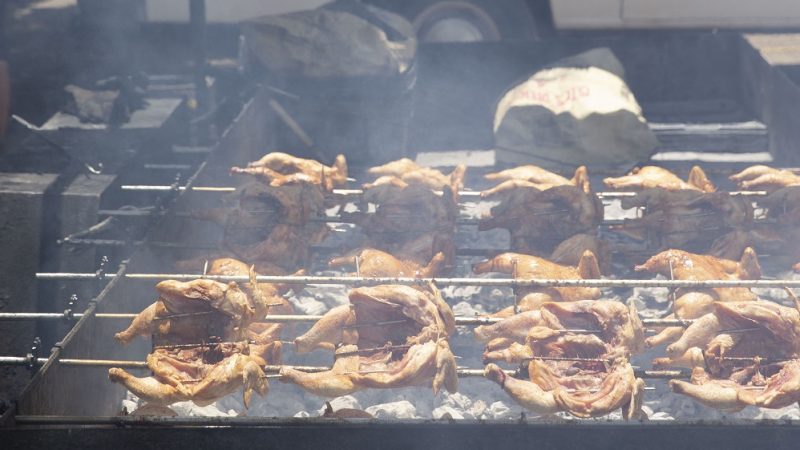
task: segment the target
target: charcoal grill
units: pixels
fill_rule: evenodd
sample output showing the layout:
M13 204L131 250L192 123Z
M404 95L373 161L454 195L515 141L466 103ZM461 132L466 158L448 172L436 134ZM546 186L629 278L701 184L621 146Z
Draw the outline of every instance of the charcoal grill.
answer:
M221 231L181 217L181 212L209 205L220 194L237 189L224 184L229 166L244 165L275 145L273 129L283 123L270 106L271 91L263 87L250 99L195 173L184 182L169 186L156 184L125 184L119 190L127 196L139 192L170 192L174 194L162 207L145 211L101 210L102 217L151 216L153 225L142 239L71 239L68 245L101 248L125 247L133 252L117 266L104 267L95 272L43 272L36 275L43 283L65 280L96 284L98 292L88 303L63 312L2 313L0 320L75 321L69 333L54 346L50 354L4 355L0 363L28 365L34 376L17 401L6 409L1 420L13 449L17 442L51 447L84 446L110 442L122 448L152 444L190 444L198 448L241 447L267 442L277 447L305 446L405 448L422 445L449 448L530 445L552 448L679 448L764 446L785 447L800 441L800 423L788 420L651 421L626 423L610 420L560 420L536 421L521 415L511 420L382 420L273 417L139 417L119 415L125 389L108 381L106 370L97 369L111 365L141 369L150 346L138 340L123 348L111 338L129 318L151 302L154 279L193 279L204 275L200 266L195 273L171 274L165 261L175 253L211 250ZM294 281L312 285L413 284L433 281L442 286L520 287L525 286L587 286L622 288L645 287L800 287L799 280L692 281L620 279L588 280L535 280L451 278L433 280L331 276L288 277L262 276L260 282ZM710 140L729 143L732 135L745 136L745 151L767 146L762 128L719 134ZM461 257L485 256L501 252L502 248L465 248L458 250ZM682 131L662 126L659 135L675 147L680 147ZM651 371L640 369L638 374L653 379L686 376L678 371ZM286 322L308 322L320 318L316 315L295 315L274 318ZM686 325L688 321L645 319L646 326ZM488 319L461 317L458 326L488 324ZM461 376L479 377L479 367L464 367ZM745 164L720 164L719 176ZM158 164L159 168L185 170L186 166L169 162ZM569 52L585 43L560 44L558 51ZM323 368L318 365L303 365L300 359L296 365L312 371ZM214 277L226 281L247 281L245 277ZM623 197L626 193L607 193L607 200ZM685 161L663 163L668 166L685 166ZM464 191L462 197L469 201L475 191ZM731 38L721 46L729 52L728 45L739 40ZM428 58L442 50L432 46ZM339 193L358 196L358 189ZM739 194L759 196L762 192L744 192ZM323 254L337 249L316 249ZM473 225L466 219L459 226ZM477 53L488 51L484 45Z

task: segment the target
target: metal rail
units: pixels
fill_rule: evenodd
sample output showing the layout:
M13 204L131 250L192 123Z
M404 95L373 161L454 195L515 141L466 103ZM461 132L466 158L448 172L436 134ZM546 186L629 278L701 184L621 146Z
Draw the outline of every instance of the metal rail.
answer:
M59 359L55 361L61 365L72 367L110 367L129 369L148 369L146 361L89 359ZM636 370L635 373L638 378L659 379L684 378L690 377L688 371L678 370ZM278 374L284 367L304 372L323 372L331 370L331 367L321 366L273 365L266 365L261 368L268 374ZM36 358L5 356L0 356L0 365L20 365L24 366L32 364L41 365L46 362L48 358ZM484 377L484 369L457 368L457 373L460 378L475 377ZM517 375L519 371L505 370L508 375Z
M85 314L81 313L70 313L66 311L62 313L0 313L0 321L45 320L66 320L82 318ZM324 315L270 315L259 321L266 323L311 323L320 320ZM504 318L486 317L455 317L456 326L474 326L491 325L505 320ZM664 327L671 326L687 327L691 325L694 320L674 319L641 319L644 326ZM99 319L133 320L138 314L134 313L98 313L93 315ZM564 332L597 332L601 330L581 330L571 329Z
M127 191L167 191L174 188L166 185L122 185L119 189ZM190 189L195 192L220 192L225 193L236 192L236 187L195 186ZM632 197L636 195L636 192L626 191L607 191L594 193L600 198L615 198ZM359 189L335 189L331 192L338 195L349 196L358 196L363 195L363 190ZM733 196L763 196L767 195L767 191L730 191L729 194ZM462 198L480 198L481 191L459 191L458 196ZM179 186L178 190L185 190L185 186ZM435 192L441 193L440 190Z
M685 288L800 288L800 280L663 280L651 279L647 280L627 279L525 279L503 278L433 278L387 277L331 276L295 276L257 275L255 281L263 283L279 283L301 285L385 285L389 284L410 285L424 285L431 283L438 285L529 288L540 287L628 288L641 287L645 288L660 287ZM248 275L213 275L157 273L124 273L122 277L132 280L165 280L188 281L199 279L205 279L223 282L250 282ZM95 280L99 277L94 273L40 272L35 274L38 280ZM108 273L100 276L106 279L113 279L117 275Z

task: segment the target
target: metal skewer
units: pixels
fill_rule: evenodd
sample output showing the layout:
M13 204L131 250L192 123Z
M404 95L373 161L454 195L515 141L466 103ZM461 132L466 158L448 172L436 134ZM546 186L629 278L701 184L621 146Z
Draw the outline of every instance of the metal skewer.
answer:
M84 359L57 359L57 363L64 366L75 367L85 367L137 369L148 369L146 361L120 360ZM638 378L653 378L657 379L670 378L688 378L688 372L679 370L644 370L635 372ZM330 371L331 367L319 366L271 365L266 365L261 368L268 374L277 374L284 368L290 368L299 371L313 373ZM36 365L42 365L47 362L48 358L34 358L7 356L0 356L0 365L28 365L32 363ZM473 377L484 377L484 369L457 368L457 373L460 378ZM519 373L515 370L505 370L507 375L513 376Z
M304 285L377 285L390 284L413 285L426 285L431 282L439 285L501 287L589 287L604 288L661 287L692 288L800 288L800 280L675 280L599 279L524 279L502 278L433 278L387 277L321 276L292 276L258 275L255 281L263 283L280 283ZM224 282L250 282L248 275L216 275L153 273L127 273L120 276L132 280L164 280L189 281L199 279L206 279ZM38 280L97 280L97 273L70 273L66 272L44 273L35 273ZM101 276L106 279L113 279L118 275L107 273Z
M120 189L126 191L167 191L173 189L169 186L163 185L121 185ZM606 191L594 193L601 198L615 198L632 197L636 195L636 192L626 191ZM194 186L190 190L198 192L236 192L236 187L230 187ZM338 195L347 196L358 196L363 195L363 190L359 189L334 189L333 193ZM733 196L763 196L767 195L767 191L730 191L729 194ZM462 198L480 198L481 191L459 191L458 196ZM185 190L185 186L179 186L178 190ZM434 191L439 195L442 191Z

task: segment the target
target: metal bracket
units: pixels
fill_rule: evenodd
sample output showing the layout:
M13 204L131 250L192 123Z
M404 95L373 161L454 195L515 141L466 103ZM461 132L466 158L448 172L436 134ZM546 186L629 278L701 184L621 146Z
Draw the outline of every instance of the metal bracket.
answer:
M77 294L72 294L69 298L66 308L63 313L65 322L69 322L75 320L74 314L74 310L78 302L78 298Z
M35 374L38 369L38 365L37 363L40 356L41 346L42 345L41 338L37 336L33 341L30 352L26 355L27 363L26 365L32 376Z
M102 291L104 284L107 266L109 262L109 258L105 255L101 257L100 264L98 268L95 272L96 293L98 294Z

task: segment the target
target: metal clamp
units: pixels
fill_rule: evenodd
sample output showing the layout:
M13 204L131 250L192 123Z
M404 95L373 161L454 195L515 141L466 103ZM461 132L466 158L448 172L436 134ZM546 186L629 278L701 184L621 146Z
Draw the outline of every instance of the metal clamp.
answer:
M38 369L38 365L37 363L40 356L41 346L42 345L41 338L37 336L34 339L31 348L29 352L26 356L26 365L28 369L31 373L31 375L35 374Z
M75 314L74 308L77 306L78 298L77 294L72 294L69 298L66 308L63 313L64 320L67 322L73 321L75 318L74 314Z
M95 272L96 293L99 294L102 290L104 285L105 277L107 270L107 266L109 262L109 258L105 255L101 257L100 264L98 268Z

